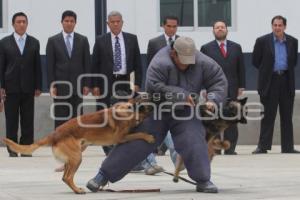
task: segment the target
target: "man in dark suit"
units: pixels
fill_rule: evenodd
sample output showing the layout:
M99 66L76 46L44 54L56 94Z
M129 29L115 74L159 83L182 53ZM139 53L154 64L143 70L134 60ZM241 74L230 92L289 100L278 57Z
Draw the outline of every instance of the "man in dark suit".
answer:
M124 91L131 94L130 85L130 74L134 71L134 91L136 92L140 90L142 79L142 67L137 36L132 34L128 33L122 31L123 22L122 15L116 11L109 12L107 24L112 32L110 32L97 37L93 50L93 54L92 58L93 62L93 73L103 75L107 81L96 79L93 80L93 95L98 96L102 95L102 97L96 100L104 106L97 106L98 110L110 106L111 98L116 91ZM109 149L104 148L107 155ZM120 84L115 85L113 90L113 85L119 82ZM104 84L105 81L108 84Z
M175 40L180 36L176 35L178 24L179 26L179 21L178 17L169 15L171 16L166 16L163 21L163 26L164 32L163 34L159 36L149 40L148 44L147 53L147 66L148 66L155 55L158 51L167 45L169 45L175 41ZM163 142L158 148L157 153L159 155L164 155L168 148L166 145L166 143L171 145L172 146L171 136L168 134L166 138L166 139L170 141Z
M170 45L180 36L176 35L177 29L179 23L179 19L175 16L166 16L163 21L163 26L164 32L163 34L159 36L149 40L148 44L147 53L147 66L148 66L155 55L159 50L168 45ZM161 172L165 170L162 167L157 165L157 161L156 161L154 153L151 153L147 158L133 169L133 171L137 170L144 170L145 174L148 175L153 175ZM175 150L174 146L170 132L168 132L168 133L161 145L157 148L157 155L164 155L167 150L169 149L171 158L175 165L176 161L177 154Z
M41 93L41 80L42 76L41 69L40 53L39 52L40 48L39 41L26 33L28 22L26 14L19 12L14 14L12 19L12 23L14 30L13 34L2 39L0 43L0 64L1 96L6 98L5 103L6 131L6 136L13 141L24 145L28 145L33 143L34 135L34 96L39 96ZM21 134L20 142L18 142L18 132L19 118L20 116ZM17 154L8 149L9 155L11 157L17 157Z
M260 96L260 100L264 107L264 117L261 121L260 136L258 145L255 151L251 152L254 154L267 153L267 150L271 150L274 126L278 105L279 105L281 129L281 152L284 153L300 153L300 152L294 149L292 116L295 93L295 81L294 68L297 64L298 42L295 38L285 33L286 25L286 18L279 16L274 16L271 22L272 26L272 33L259 37L256 41L253 52L252 63L259 70L258 79L258 92Z
M236 100L238 96L242 95L243 91L245 87L245 69L243 56L242 49L240 45L234 42L227 39L228 30L227 25L224 21L216 21L213 26L213 33L216 39L206 44L201 47L201 52L202 52L215 60L222 68L228 81L228 93L227 97L233 100ZM238 137L238 130L237 125L233 125L224 131L224 140L230 141L231 145L229 149L224 152L225 154L232 155L236 155L235 148L237 143Z
M164 34L161 35L150 40L149 41L147 51L147 65L149 65L152 59L157 52L161 49L167 45L169 45L173 42L180 36L176 35L177 29L179 23L179 19L175 16L166 16L163 21L163 24Z
M83 101L82 95L86 96L89 92L90 83L88 78L84 78L79 81L79 76L83 74L90 73L91 69L89 45L87 37L74 32L75 24L76 26L77 15L72 11L67 10L62 15L61 24L62 22L63 31L49 38L46 49L48 73L48 81L50 85L50 93L54 100L55 106L54 110L55 120L55 128L62 124L69 119L81 114L82 114L82 108L77 114L78 108ZM59 81L65 81L69 83L69 86L59 83Z

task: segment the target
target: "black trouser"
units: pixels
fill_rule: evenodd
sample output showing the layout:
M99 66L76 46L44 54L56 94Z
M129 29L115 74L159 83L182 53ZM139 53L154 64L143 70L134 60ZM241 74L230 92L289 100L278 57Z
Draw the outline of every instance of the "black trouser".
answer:
M8 93L4 104L5 106L6 129L6 137L10 139L19 144L24 144L28 145L33 143L34 135L34 93ZM19 115L20 117L21 135L19 143L18 140ZM8 152L11 153L11 152L8 148Z
M282 152L288 152L294 150L293 131L293 127L292 118L293 112L294 96L291 95L289 87L289 82L287 73L280 75L273 73L271 86L270 87L270 91L269 96L265 97L260 96L260 100L264 107L264 117L261 121L260 137L259 140L258 147L264 150L271 150L275 119L276 117L278 105L279 105L280 120L281 132L281 148Z
M54 110L55 124L55 128L56 128L70 119L79 116L77 115L82 115L83 111L83 110L82 106L79 112L78 111L79 106L83 101L83 99L76 95L72 95L70 98L66 99L54 99L54 103L56 104ZM64 103L69 105L70 106L64 105L58 105L62 103ZM58 119L60 118L68 118L66 119ZM70 111L70 107L72 108ZM70 116L69 118L67 117Z
M104 105L98 105L96 106L97 110L100 110L105 108L106 107L110 107L113 102L112 102L111 98L115 92L116 93L118 91L123 91L130 95L130 85L129 83L130 79L130 75L113 75L112 81L112 85L118 81L128 81L128 84L124 83L116 85L116 86L113 92L113 88L107 88L108 92L108 95L105 97L101 99L97 99L97 103L100 103ZM106 156L107 155L108 155L111 150L112 150L113 146L114 145L109 145L111 146L103 146L103 150ZM101 91L99 92L103 92L105 91ZM119 93L118 95L120 95Z

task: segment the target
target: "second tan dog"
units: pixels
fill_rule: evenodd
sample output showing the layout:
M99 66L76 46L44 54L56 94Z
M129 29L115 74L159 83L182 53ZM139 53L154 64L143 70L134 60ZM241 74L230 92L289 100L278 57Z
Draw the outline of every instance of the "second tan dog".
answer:
M62 180L77 194L83 194L85 193L84 189L77 187L73 181L74 176L82 160L82 153L81 151L82 147L90 144L101 145L109 145L116 144L138 139L142 139L149 143L153 143L155 139L152 135L140 132L134 133L130 133L130 129L134 127L142 121L151 111L146 105L140 105L136 102L123 102L115 105L113 107L96 112L80 116L72 119L58 127L54 132L30 145L20 145L6 138L2 140L12 151L24 154L30 154L40 147L40 146L51 145L54 156L58 159L65 163L65 168ZM104 123L106 119L107 121L103 127L92 127L87 125L98 125ZM79 122L80 122L86 126L81 126Z

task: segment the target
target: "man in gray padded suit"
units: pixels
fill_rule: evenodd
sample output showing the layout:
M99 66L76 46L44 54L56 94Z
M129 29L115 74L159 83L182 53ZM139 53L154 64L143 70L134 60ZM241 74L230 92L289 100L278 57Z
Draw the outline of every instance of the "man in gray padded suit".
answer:
M168 45L159 51L152 60L147 71L146 87L146 91L152 95L156 93L168 95L167 101L173 103L185 103L186 106L177 106L171 112L162 111L162 115L161 119L155 119L154 115L147 118L132 132L142 131L153 135L156 140L154 144L149 144L142 140L136 140L118 145L103 162L96 176L87 183L87 188L96 193L100 187L105 185L109 182L115 182L121 179L135 166L149 155L163 140L170 129L176 150L182 157L190 178L197 182L196 191L210 193L217 193L218 189L210 180L211 171L208 156L207 144L205 138L206 133L200 119L195 114L188 119L177 119L183 117L190 116L191 112L196 108L195 102L192 98L193 94L199 94L202 88L207 89L209 99L206 103L209 108L213 109L215 104L223 102L227 94L227 81L222 70L218 64L210 58L206 56L196 49L194 41L190 38L186 37L180 37L174 42L174 49Z

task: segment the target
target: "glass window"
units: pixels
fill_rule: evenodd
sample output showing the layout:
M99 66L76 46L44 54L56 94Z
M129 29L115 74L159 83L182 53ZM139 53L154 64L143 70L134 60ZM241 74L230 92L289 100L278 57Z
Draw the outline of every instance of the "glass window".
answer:
M232 18L232 0L159 0L160 8L160 25L161 25L165 16L170 15L174 15L178 17L180 26L197 28L198 27L211 27L216 20L222 20L226 22L229 27L233 25Z
M212 26L214 22L218 20L222 20L226 22L228 26L231 26L231 0L198 0L198 26L201 27L208 27Z
M177 16L179 19L179 25L182 26L194 26L194 0L160 0L160 25L162 25L163 20L165 16L172 15Z

